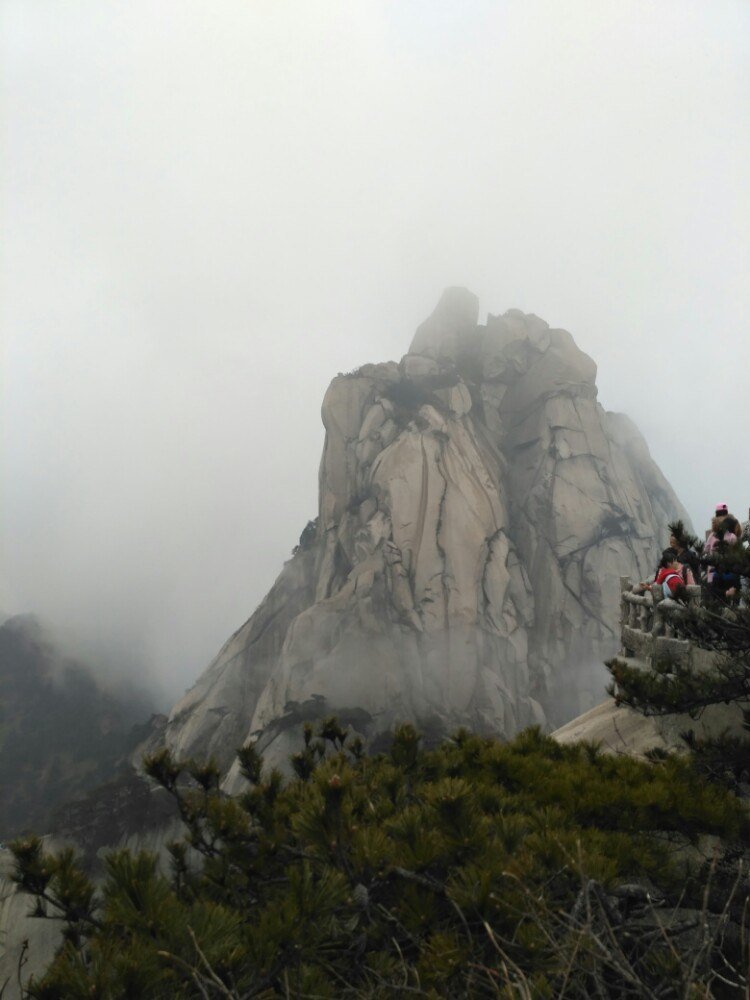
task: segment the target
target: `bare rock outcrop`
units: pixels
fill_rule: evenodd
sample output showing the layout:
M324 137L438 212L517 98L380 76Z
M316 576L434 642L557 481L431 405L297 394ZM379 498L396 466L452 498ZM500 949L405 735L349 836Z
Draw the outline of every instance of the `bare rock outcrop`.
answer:
M320 472L319 512L265 600L170 715L166 742L180 754L214 754L228 770L227 789L240 785L231 757L241 741L258 737L269 761L282 762L295 747L301 719L334 712L375 745L398 720L411 719L436 737L459 725L506 736L533 722L560 724L600 698L580 698L578 677L616 650L620 575L648 573L670 518L688 518L634 425L623 415L607 413L597 401L596 366L566 331L550 329L540 318L513 310L478 325L478 299L465 289L448 289L432 316L418 328L409 352L399 363L371 364L333 380L322 405L326 437Z

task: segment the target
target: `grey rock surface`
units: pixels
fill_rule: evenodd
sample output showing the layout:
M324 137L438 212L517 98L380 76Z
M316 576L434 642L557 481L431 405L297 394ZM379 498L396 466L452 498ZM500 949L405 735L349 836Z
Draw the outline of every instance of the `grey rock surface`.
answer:
M698 719L692 719L687 713L664 716L646 716L625 705L618 705L612 697L606 700L551 733L552 738L562 745L576 744L583 741L596 743L602 752L647 759L648 752L654 749L680 753L688 753L684 733L691 732L702 739L728 733L741 738L744 734L744 712L748 707L747 703L734 703L709 706Z
M269 763L283 763L295 747L302 719L335 713L376 746L398 720L413 720L435 738L460 725L505 737L532 723L559 725L601 700L603 690L585 690L593 668L618 647L619 575L641 577L650 571L670 519L688 516L649 454L646 443L628 417L606 412L597 401L596 366L567 333L515 309L479 325L477 298L465 289L447 289L432 316L420 326L402 363L372 364L333 380L321 408L326 437L320 471L319 512L265 600L171 713L165 740L178 754L215 755L227 770L227 790L241 786L233 757L237 745L257 737Z

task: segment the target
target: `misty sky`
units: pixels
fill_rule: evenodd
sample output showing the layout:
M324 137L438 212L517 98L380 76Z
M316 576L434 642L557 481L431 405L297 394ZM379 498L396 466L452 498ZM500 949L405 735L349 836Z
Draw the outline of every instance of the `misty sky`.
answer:
M482 316L520 307L568 330L599 365L600 400L634 418L700 530L719 499L746 517L750 494L747 454L750 272L750 4L745 0L451 0L210 0L0 0L1 239L3 352L0 609L36 612L69 629L111 662L156 678L170 697L191 683L225 638L253 611L316 509L321 400L330 377L366 362L400 358L446 285L463 284L481 296Z

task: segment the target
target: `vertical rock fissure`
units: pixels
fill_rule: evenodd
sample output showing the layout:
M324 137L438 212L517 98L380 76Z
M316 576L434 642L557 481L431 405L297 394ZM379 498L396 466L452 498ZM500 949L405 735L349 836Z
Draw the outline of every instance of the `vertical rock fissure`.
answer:
M410 562L410 577L413 582L416 578L417 566L423 540L428 499L429 481L429 469L423 435L420 435L420 443L422 462L420 485L420 496L417 525L414 548Z
M450 593L447 580L447 559L446 550L441 540L441 534L443 527L444 510L448 488L448 480L443 465L444 444L441 440L436 460L436 468L441 477L443 484L438 509L436 528L436 546L442 563L441 586L443 601L443 616L444 626L447 630L449 624L449 611Z

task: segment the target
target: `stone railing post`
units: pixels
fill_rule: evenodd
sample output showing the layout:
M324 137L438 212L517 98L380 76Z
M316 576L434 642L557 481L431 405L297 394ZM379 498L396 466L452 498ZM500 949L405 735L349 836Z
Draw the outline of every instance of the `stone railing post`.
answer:
M645 603L638 606L639 618L638 626L640 631L647 632L649 631L651 626L650 617L650 610Z
M652 591L653 609L653 615L652 634L655 638L664 634L664 621L660 606L663 599L663 594L660 587L655 587Z
M621 606L621 616L620 621L621 627L630 623L630 606L626 599L626 594L630 592L632 585L630 577L626 576L620 576Z

